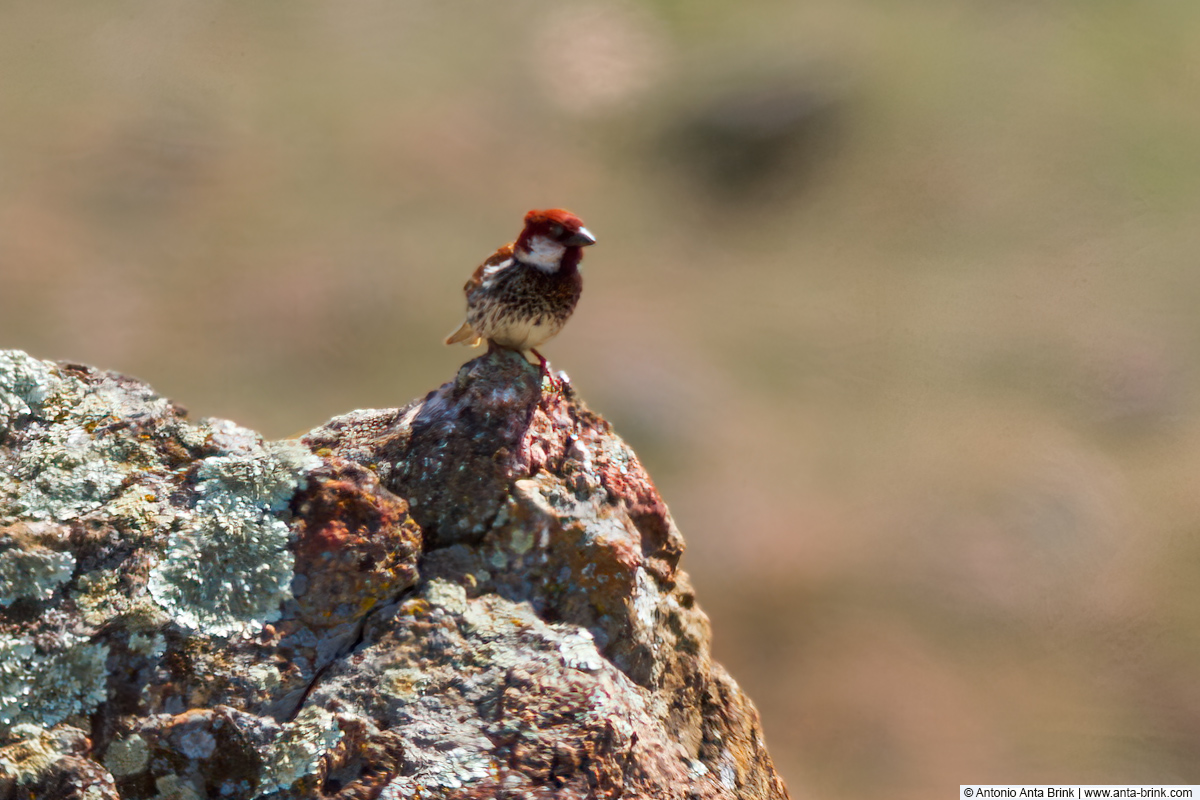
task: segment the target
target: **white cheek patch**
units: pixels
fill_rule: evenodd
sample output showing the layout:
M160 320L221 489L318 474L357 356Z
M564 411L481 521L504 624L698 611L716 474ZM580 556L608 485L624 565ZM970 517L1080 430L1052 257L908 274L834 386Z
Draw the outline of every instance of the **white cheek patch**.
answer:
M547 273L552 273L558 270L563 255L566 249L564 245L542 236L535 236L530 239L528 250L519 251L518 258L523 262L531 265Z

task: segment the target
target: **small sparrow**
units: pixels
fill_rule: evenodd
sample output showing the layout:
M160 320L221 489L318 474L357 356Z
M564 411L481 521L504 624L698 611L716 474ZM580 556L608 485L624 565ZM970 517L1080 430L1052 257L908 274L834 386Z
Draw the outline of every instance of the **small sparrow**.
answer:
M446 345L462 342L474 347L486 339L490 344L519 352L531 363L538 364L554 384L546 360L535 348L557 335L573 312L582 291L582 279L579 270L583 247L594 244L596 240L578 217L563 209L531 210L525 216L525 226L517 240L500 248L477 269L464 287L467 301L467 316L461 327L446 339Z

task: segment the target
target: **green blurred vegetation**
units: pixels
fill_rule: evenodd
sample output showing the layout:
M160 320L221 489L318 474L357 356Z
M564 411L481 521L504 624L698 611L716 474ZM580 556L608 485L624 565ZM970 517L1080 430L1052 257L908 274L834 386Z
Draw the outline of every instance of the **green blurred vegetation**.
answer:
M690 543L685 562L714 621L717 654L760 705L771 751L797 797L944 796L960 783L1200 783L1200 544L1200 269L1200 4L1179 2L689 2L484 3L362 0L334 5L304 2L5 4L0 50L0 345L136 374L199 415L223 416L283 437L353 408L399 405L446 380L471 352L439 344L461 318L461 283L486 254L515 235L526 208L561 204L578 212L601 239L585 262L586 295L570 326L545 352L643 455Z

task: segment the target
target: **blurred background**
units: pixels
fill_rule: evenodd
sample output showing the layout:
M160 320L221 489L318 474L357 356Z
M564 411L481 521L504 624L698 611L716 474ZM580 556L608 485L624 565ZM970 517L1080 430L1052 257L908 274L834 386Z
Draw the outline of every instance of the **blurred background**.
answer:
M1200 3L886 1L882 0L584 0L560 3L379 0L110 3L5 3L0 45L0 346L133 374L201 416L224 416L282 438L355 408L398 406L446 381L473 352L440 344L462 318L462 282L485 256L516 235L527 208L560 205L577 211L601 240L585 259L586 292L572 323L544 352L644 458L690 544L684 562L714 623L716 654L760 706L770 751L797 798L950 797L959 783L1200 783L1200 264Z

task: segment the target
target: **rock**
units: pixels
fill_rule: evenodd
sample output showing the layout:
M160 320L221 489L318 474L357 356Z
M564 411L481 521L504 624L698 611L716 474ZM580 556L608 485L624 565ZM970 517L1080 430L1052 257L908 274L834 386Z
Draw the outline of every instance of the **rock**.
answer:
M501 350L469 362L452 382L403 409L352 412L294 441L270 442L225 420L188 421L183 410L129 377L0 351L0 798L724 798L787 798L770 762L754 707L709 654L710 629L678 564L684 542L635 454L570 389L544 390L537 369Z

